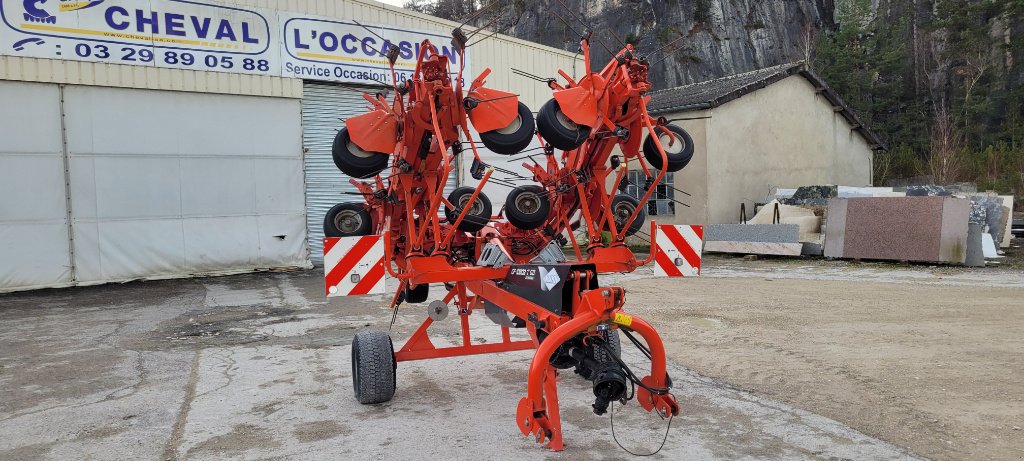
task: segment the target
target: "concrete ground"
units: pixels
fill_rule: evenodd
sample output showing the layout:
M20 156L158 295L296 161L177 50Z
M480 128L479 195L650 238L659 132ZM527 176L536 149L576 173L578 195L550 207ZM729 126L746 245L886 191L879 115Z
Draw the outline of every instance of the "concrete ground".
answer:
M310 271L151 282L0 295L0 459L466 459L546 458L551 459L620 459L630 457L613 442L608 417L592 415L590 386L570 373L559 383L566 452L553 454L519 434L513 422L516 401L524 395L529 352L403 363L398 367L398 389L393 402L374 406L359 405L352 396L349 343L356 331L369 328L387 329L392 312L380 309L382 297L324 300L320 273ZM870 436L834 420L698 374L682 366L688 353L675 347L669 366L684 413L674 420L661 459L918 459L904 448ZM616 409L616 437L630 450L642 453L659 446L666 422L631 405ZM422 318L422 308L414 305L401 311L392 334L400 345ZM644 272L628 277L607 277L606 282L625 282L631 296L643 296ZM496 328L482 317L473 335L478 342L497 340ZM434 337L455 340L457 323L451 315ZM719 274L735 278L752 277L725 261ZM667 298L662 285L657 303L685 298L687 284ZM715 261L710 261L704 273L714 275Z

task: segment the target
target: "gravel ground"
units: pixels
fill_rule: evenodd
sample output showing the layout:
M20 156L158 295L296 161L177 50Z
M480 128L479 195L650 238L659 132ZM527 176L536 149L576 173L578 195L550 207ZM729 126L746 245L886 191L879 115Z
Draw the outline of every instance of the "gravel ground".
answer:
M588 384L568 373L559 384L566 452L552 453L519 435L513 421L516 401L524 395L529 352L400 363L398 370L398 391L391 403L362 407L352 398L349 343L356 330L387 327L392 313L381 309L382 297L324 300L320 273L309 271L153 282L0 295L0 459L521 459L623 459L629 456L614 443L608 420L589 411L593 396ZM920 459L910 451L883 440L897 437L881 431L872 436L817 413L831 408L797 408L756 389L752 393L680 364L743 363L731 349L714 361L700 362L675 333L687 323L685 302L653 314L671 341L670 369L684 413L674 421L665 448L655 459ZM659 445L667 423L632 406L616 407L616 436L630 450L643 452ZM625 282L631 291L630 306L643 311L644 290L684 301L729 279L694 279L668 283L637 280L641 275L606 277L606 283ZM422 307L409 307L400 314L393 334L399 345L423 318ZM452 317L433 333L438 343L452 342L457 330ZM473 333L475 342L496 341L498 331L484 320ZM775 364L761 364L762 374L769 375Z
M647 279L626 281L631 307L661 326L674 361L700 374L826 416L930 458L949 460L972 459L1024 459L1024 384L1024 335L1024 272L1009 265L977 269L937 266L774 259L751 261L736 258L708 257L702 278L682 280Z

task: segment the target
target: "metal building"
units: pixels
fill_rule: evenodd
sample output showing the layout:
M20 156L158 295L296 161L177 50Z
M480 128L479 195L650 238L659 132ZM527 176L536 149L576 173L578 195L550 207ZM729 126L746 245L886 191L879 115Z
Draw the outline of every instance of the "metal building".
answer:
M100 283L125 280L239 272L278 267L306 267L319 259L323 213L336 203L358 199L331 159L330 143L346 117L366 110L362 91L380 91L391 76L378 52L392 45L402 50L400 64L406 70L423 38L455 57L447 37L457 24L366 0L237 0L231 1L187 0L41 2L0 0L0 291ZM545 85L507 72L511 66L539 76L574 67L574 54L500 35L471 46L465 62L467 83L487 67L498 71L488 78L488 86L514 92L534 111L551 96ZM464 161L456 181L473 184ZM504 163L508 159L482 151L485 162Z

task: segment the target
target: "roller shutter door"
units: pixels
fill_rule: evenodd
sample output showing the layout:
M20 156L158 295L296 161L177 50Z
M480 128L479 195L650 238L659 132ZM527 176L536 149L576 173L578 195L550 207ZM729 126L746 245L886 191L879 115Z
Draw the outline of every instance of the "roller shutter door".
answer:
M369 104L362 96L364 91L372 94L380 90L376 88L306 81L304 85L302 109L303 139L305 154L307 220L311 260L322 263L323 220L327 211L334 205L344 202L361 201L362 197L353 193L358 191L348 182L350 178L339 171L333 162L331 148L335 136L347 118L365 113ZM458 169L456 165L447 184L446 193L456 187Z

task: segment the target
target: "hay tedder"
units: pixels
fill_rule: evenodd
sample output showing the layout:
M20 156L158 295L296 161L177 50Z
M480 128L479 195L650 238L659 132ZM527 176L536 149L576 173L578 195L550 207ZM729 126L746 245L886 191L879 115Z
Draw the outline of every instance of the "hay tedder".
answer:
M581 39L581 50L587 71L578 81L559 69L562 80L545 80L554 95L535 115L515 95L484 86L489 68L464 88L461 68L450 69L448 58L424 40L412 78L393 87L394 97L364 94L371 112L347 119L332 144L335 163L357 189L364 200L334 206L324 219L326 291L332 297L383 291L385 273L399 282L390 304L396 313L401 303L426 303L429 284L445 284L446 296L427 304L427 318L397 352L388 334L379 330L358 332L351 347L355 396L364 405L389 401L395 393L397 362L531 349L536 349L529 369L526 396L519 401L515 419L520 431L555 450L563 449L556 383L560 370L571 369L593 384L595 413L604 415L610 402L636 398L642 408L668 418L680 412L671 389L663 342L650 323L624 311L625 289L599 285L600 274L630 272L653 261L696 270L690 257L673 257L652 244L650 256L640 261L625 244L625 238L641 230L646 218L645 205L666 173L683 169L693 154L692 138L682 129L647 114L648 62L630 46L623 47L601 71L590 71L589 37ZM521 153L533 140L540 140L540 161L522 163L534 184L514 188L497 214L483 190L497 168L483 162L470 131L470 123L488 149L503 156ZM433 323L446 319L451 304L461 320L461 344L441 347L427 333ZM620 331L650 359L650 373L641 379L620 359ZM470 315L481 312L501 328L502 341L482 344L470 341ZM443 194L457 157L471 155L474 185ZM648 178L639 200L624 193L631 167ZM453 33L453 48L464 54L466 36L457 28ZM512 340L510 329L525 328L531 339ZM393 71L398 49L384 50ZM571 244L576 259L568 262L562 247ZM577 242L576 230L586 230L586 241ZM651 223L651 243L661 226Z

